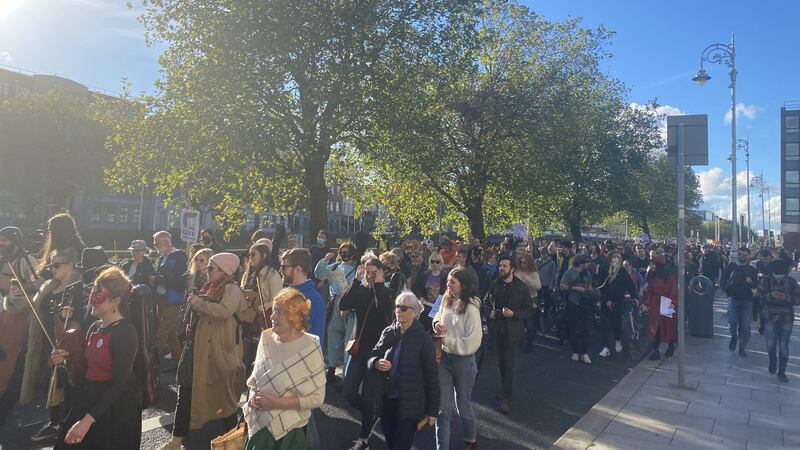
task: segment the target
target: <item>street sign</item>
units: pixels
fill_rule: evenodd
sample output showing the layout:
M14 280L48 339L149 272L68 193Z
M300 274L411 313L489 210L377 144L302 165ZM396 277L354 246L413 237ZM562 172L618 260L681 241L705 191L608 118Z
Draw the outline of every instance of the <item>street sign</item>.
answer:
M667 150L669 163L673 165L677 164L678 138L678 127L681 122L684 126L685 150L685 165L690 166L700 165L703 166L708 165L708 119L706 114L694 115L670 116L667 117Z

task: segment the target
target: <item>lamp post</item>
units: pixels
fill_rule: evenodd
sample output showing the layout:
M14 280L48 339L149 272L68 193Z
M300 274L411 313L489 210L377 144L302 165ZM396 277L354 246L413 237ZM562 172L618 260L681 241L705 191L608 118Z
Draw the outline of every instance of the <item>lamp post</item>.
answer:
M705 71L703 66L704 62L724 64L729 68L731 100L731 155L732 177L732 220L731 247L730 252L731 260L735 260L738 254L737 209L736 162L736 147L737 143L736 134L736 82L737 72L735 68L735 51L734 36L732 35L730 44L715 43L707 47L702 51L700 61L700 69L692 79L702 87L711 78Z
M750 175L749 164L750 160L749 145L749 137L744 139L738 139L737 141L738 147L743 149L745 153L746 167L746 175L747 183L746 187L747 197L747 235L746 241L748 246L752 245L751 238L751 221L750 217L751 213L750 200Z

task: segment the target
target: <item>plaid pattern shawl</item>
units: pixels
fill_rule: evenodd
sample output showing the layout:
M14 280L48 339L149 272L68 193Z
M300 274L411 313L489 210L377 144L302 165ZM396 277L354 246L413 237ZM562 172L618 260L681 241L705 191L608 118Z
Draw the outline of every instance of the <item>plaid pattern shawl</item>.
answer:
M269 345L262 341L262 351L254 363L253 374L248 381L249 388L273 393L278 397L303 397L309 395L326 384L325 369L318 337L309 334L313 339L312 343L282 361L273 361L269 352ZM264 427L268 428L276 441L298 426L307 422L311 412L307 410L256 410L245 404L242 409L248 428L248 434L251 438ZM267 330L262 337L266 340L272 340L272 330Z

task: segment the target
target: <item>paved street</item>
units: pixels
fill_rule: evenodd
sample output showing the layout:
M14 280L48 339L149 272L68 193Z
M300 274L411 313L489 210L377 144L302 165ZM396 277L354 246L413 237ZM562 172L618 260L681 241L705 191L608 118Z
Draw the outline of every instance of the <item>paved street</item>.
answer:
M796 332L792 337L788 371L790 383L785 385L768 372L764 338L753 330L747 359L727 350L729 335L725 315L727 300L718 296L715 302L715 335L713 339L687 337L687 390L677 388L677 362L675 358L656 362L644 361L556 443L552 449L586 449L589 445L593 450L645 448L652 450L672 448L715 449L764 449L800 447L800 340Z

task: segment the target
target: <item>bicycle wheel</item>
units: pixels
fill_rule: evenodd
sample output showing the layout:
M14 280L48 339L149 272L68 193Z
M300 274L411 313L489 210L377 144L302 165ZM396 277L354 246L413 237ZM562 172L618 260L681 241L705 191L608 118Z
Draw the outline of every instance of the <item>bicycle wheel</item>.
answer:
M622 326L622 339L623 348L627 351L629 358L633 361L637 361L641 355L640 336L640 331L639 326L631 312L628 312L623 315Z

